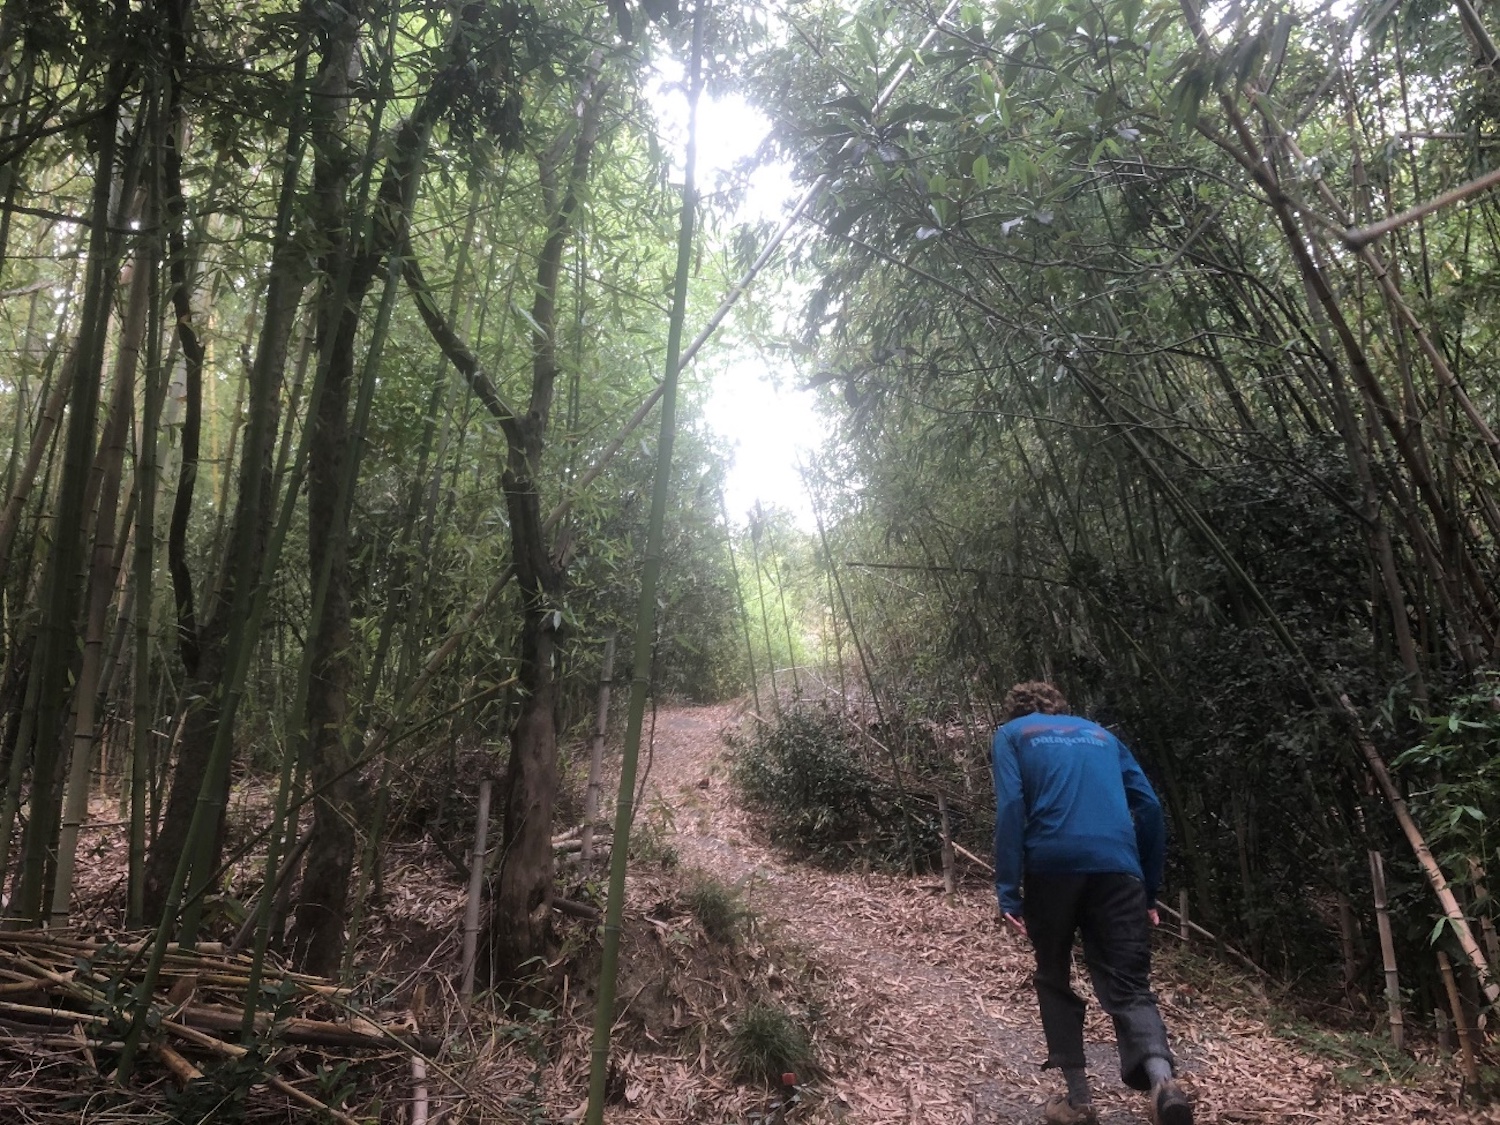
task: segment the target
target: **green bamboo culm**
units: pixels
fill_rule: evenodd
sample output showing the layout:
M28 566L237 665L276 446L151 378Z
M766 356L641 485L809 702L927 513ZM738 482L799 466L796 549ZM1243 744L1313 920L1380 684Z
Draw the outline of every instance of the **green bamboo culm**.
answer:
M634 643L633 670L615 820L591 1060L589 1094L584 1125L602 1125L619 952L636 770L647 694L655 620L657 582L661 566L663 536L675 426L675 411L682 334L693 244L696 203L695 168L697 141L697 109L702 87L701 63L703 32L709 0L700 0L695 12L689 72L689 111L682 207L673 300L670 313L657 461Z
M159 469L157 435L166 389L162 360L162 314L164 306L160 245L149 254L150 284L150 318L146 350L142 408L137 453L135 486L138 512L133 564L135 603L132 701L134 725L131 737L127 898L127 927L140 929L144 924L144 872L147 843L147 790L152 732L151 657L153 599L154 536ZM148 194L148 226L157 230L160 193L159 187Z
M719 503L725 531L725 538L739 611L745 639L747 660L756 716L761 714L761 703L758 688L758 682L754 658L752 633L733 544L733 531L730 521L722 488L719 493Z

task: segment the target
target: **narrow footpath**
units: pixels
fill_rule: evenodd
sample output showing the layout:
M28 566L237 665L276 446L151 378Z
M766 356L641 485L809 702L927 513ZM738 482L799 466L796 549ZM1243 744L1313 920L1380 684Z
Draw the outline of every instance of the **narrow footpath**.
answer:
M819 1038L834 1095L815 1119L870 1125L889 1123L1028 1123L1040 1121L1040 1106L1061 1080L1038 1069L1045 1051L1030 984L1030 951L1022 938L1000 927L989 885L973 878L956 896L946 896L938 879L835 873L787 859L757 835L752 820L735 804L723 731L742 721L736 707L664 708L656 717L644 799L667 806L681 863L739 888L756 917L802 949L828 983L828 1005ZM1261 1014L1266 1006L1249 987L1231 983L1206 992L1173 976L1172 959L1160 958L1155 986L1202 1123L1496 1121L1500 1116L1458 1111L1451 1086L1437 1070L1421 1085L1398 1085L1371 1071L1356 1086L1334 1078L1338 1059L1313 1057L1271 1031ZM1119 1084L1109 1022L1090 1000L1088 1048L1101 1122L1112 1125L1147 1122L1144 1098Z

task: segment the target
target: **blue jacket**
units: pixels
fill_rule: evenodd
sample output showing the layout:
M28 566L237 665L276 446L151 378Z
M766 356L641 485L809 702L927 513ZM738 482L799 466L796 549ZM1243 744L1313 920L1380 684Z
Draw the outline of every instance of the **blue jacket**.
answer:
M1165 827L1160 801L1132 754L1113 734L1091 721L1073 716L1033 714L1009 721L996 732L993 742L993 767L997 804L995 839L996 887L1001 910L1018 916L1022 913L1021 885L1024 872L1065 874L1126 873L1142 879L1148 901L1154 904L1164 867Z

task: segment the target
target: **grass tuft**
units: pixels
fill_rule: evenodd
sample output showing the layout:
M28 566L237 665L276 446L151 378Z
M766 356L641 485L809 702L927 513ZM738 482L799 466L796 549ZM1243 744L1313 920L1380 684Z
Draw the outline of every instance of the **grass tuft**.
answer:
M713 941L723 944L733 944L742 926L753 918L753 913L744 905L739 892L706 875L701 875L690 883L683 895L685 905L708 937Z
M747 1009L732 1031L730 1046L736 1079L740 1081L761 1081L776 1085L783 1073L790 1071L803 1078L813 1069L813 1054L807 1034L795 1018L785 1009L771 1004L756 1003Z

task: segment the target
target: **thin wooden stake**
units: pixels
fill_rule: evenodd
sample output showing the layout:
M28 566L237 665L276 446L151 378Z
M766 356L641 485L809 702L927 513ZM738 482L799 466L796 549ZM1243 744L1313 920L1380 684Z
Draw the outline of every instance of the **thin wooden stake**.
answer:
M595 726L591 742L588 781L585 798L584 818L580 840L580 862L586 866L592 861L594 826L598 816L601 786L602 762L611 692L615 646L615 637L611 634L606 641L601 664Z
M1389 1022L1392 1040L1397 1049L1404 1049L1404 1027L1401 1003L1397 962L1388 905L1382 855L1378 851L1370 850L1369 858L1374 904L1383 959Z
M474 844L465 912L462 946L463 975L460 996L466 1002L473 997L484 871L487 849L487 836L490 813L492 779L486 776L480 782Z
M945 794L938 792L937 801L940 818L942 842L942 866L945 892L951 896L956 892L955 869L955 856L951 830L948 802Z
M1185 947L1191 943L1192 929L1189 918L1189 896L1186 888L1180 888L1178 899L1178 908L1180 935L1181 940Z

